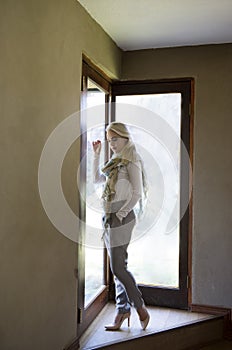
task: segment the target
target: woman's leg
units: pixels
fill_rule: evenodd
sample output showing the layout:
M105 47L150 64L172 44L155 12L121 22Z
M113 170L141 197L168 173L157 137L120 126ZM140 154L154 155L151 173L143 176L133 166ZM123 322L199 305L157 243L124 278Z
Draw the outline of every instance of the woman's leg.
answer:
M132 211L123 222L123 224L121 224L114 214L112 216L111 227L106 232L104 237L110 260L111 270L115 277L116 307L118 311L116 318L115 318L113 326L106 326L106 330L114 330L119 328L123 319L121 319L123 313L128 318L128 314L130 310L130 305L133 304L137 310L141 322L142 330L146 328L150 318L149 314L144 306L144 302L135 280L133 276L127 268L127 260L128 256L127 249L135 223L135 217Z
M144 303L140 292L137 286L134 278L130 271L128 271L127 266L127 258L126 260L127 253L124 245L118 247L114 247L110 249L110 258L111 270L115 277L116 297L116 307L120 313L128 312L130 309L130 304L133 304L137 309L142 307Z
M114 275L115 287L115 295L116 307L118 311L118 313L126 313L130 311L131 306L124 286L118 278ZM104 235L104 239L110 260L110 265L112 274L114 274L114 254L113 249L114 247L111 248L110 243L110 232L107 230ZM126 265L127 263L127 252L128 251L124 250L124 255L125 253L124 259Z
M123 221L122 225L117 218L116 215L112 215L111 227L109 231L109 247L108 251L110 259L111 270L115 277L116 305L119 313L124 313L130 311L130 304L133 304L137 309L142 307L144 303L140 292L137 286L134 278L130 271L128 271L127 266L127 259L128 257L127 248L130 241L132 232L135 225L135 216L133 211L128 214L128 215Z
M123 284L119 281L117 277L115 277L115 292L116 308L119 314L120 313L125 313L130 312L131 305L130 304L126 291Z

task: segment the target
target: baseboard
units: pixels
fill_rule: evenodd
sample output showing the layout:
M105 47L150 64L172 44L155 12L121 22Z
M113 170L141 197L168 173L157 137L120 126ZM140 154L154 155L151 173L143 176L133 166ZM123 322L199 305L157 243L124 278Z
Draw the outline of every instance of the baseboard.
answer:
M212 315L224 316L224 338L228 340L232 341L232 323L231 312L232 310L228 308L219 307L215 306L205 305L192 304L190 308L191 311L193 312L204 313Z

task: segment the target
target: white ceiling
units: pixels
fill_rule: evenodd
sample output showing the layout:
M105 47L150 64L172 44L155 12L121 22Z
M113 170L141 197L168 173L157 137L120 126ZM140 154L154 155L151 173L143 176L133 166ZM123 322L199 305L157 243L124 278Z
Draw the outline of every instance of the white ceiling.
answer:
M232 43L232 0L78 0L79 2L110 36L122 50L132 50L152 48L180 46L225 43Z

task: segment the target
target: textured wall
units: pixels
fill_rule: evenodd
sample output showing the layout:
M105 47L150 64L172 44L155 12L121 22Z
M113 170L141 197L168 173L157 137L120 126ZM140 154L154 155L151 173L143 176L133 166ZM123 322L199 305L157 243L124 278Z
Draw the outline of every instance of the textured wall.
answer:
M231 232L232 216L232 184L231 180L232 166L231 154L232 144L231 130L232 126L231 112L232 106L231 78L232 74L232 44L226 45L217 45L137 51L124 53L123 60L122 75L123 79L154 79L188 77L195 78L194 146L193 202L193 243L192 247L193 257L192 267L193 273L193 303L227 307L232 308L231 292L232 288L232 269L231 258L232 236Z
M0 349L5 350L60 350L76 336L77 287L74 272L77 260L77 245L59 233L50 222L41 204L38 189L38 165L41 153L46 140L55 127L68 116L79 109L80 97L81 67L82 53L83 51L113 77L119 77L121 65L121 52L101 28L90 18L76 0L41 0L37 1L25 0L15 1L1 0L0 7L1 58L0 65L0 115L1 119L0 138L1 179L0 186L1 207L0 232ZM78 149L75 143L66 157L62 174L65 194L74 211L77 212L77 206L76 175L78 159Z

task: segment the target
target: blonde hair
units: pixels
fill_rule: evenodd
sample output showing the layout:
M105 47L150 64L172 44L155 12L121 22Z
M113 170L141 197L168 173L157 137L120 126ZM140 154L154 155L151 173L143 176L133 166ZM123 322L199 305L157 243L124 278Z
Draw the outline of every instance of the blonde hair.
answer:
M118 135L124 138L128 139L128 141L120 153L120 157L126 160L133 162L139 161L140 157L137 152L135 145L132 139L129 131L127 127L124 123L118 122L112 122L107 126L106 131L107 132L112 131Z
M130 139L130 134L127 127L124 123L118 122L113 122L109 124L106 129L107 133L109 131L113 131L120 136L126 138Z
M112 122L107 126L106 131L106 132L111 131L115 132L118 135L124 138L128 138L128 141L124 147L119 154L115 156L119 157L118 156L123 159L126 160L133 162L140 162L141 166L142 174L143 185L143 189L145 197L147 196L148 186L146 173L144 167L143 161L136 149L136 147L132 139L129 131L127 127L124 123L118 122Z

